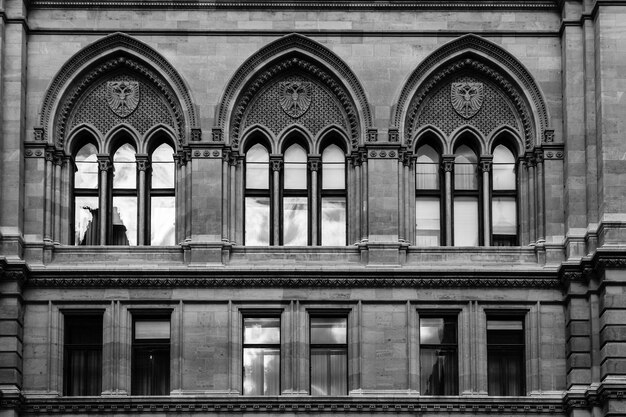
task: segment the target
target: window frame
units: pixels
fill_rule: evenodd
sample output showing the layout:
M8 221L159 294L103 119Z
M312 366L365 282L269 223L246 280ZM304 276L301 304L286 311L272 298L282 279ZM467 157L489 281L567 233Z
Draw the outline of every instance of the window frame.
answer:
M526 368L527 358L527 325L526 320L528 311L499 311L485 310L486 315L485 322L485 341L487 361L487 388L488 396L505 396L509 397L518 396L527 396L527 384L526 380L527 376ZM510 352L516 352L519 354L520 374L520 395L502 394L494 394L489 391L490 383L489 368L491 356L490 353L492 350ZM520 321L522 328L520 331L522 343L512 344L504 344L500 343L494 344L489 344L489 321Z
M343 197L346 203L345 208L345 235L344 246L348 246L348 219L349 215L348 188L348 167L346 153L340 142L336 140L329 140L322 145L320 154L319 165L317 176L317 190L314 190L319 198L317 202L317 230L318 242L315 243L316 246L323 246L322 236L323 230L322 226L323 222L323 213L322 211L324 198L331 197ZM333 145L337 146L344 156L343 162L344 174L344 185L343 189L324 189L323 184L324 178L323 174L324 168L323 154L326 149Z
M278 349L278 394L268 394L278 396L282 394L282 371L283 361L282 355L283 351L282 347L283 339L283 324L282 311L272 310L260 310L248 311L242 310L240 315L241 325L241 396L248 396L257 395L266 396L263 394L246 394L245 391L245 352L246 348L261 348ZM246 331L245 320L248 318L273 318L278 319L279 327L279 342L271 344L254 344L246 343L245 338L245 329Z
M420 395L444 396L447 395L460 395L460 362L459 358L460 352L460 339L459 316L462 310L452 309L440 309L436 310L418 310L418 337L419 353L418 357L419 375L419 389ZM444 351L452 351L455 353L456 377L454 382L455 394L425 394L421 386L422 376L421 367L422 369L422 349L439 350L441 346ZM446 318L454 318L456 331L454 344L446 343L448 344L423 344L421 341L421 320L430 318L437 319L443 319L445 324Z
M490 230L489 242L490 246L495 246L499 247L504 246L520 246L520 206L519 195L520 181L518 161L516 154L513 148L503 141L497 141L492 147L491 155L493 156L495 151L498 146L504 146L512 155L514 160L513 164L514 168L515 181L516 189L498 190L494 189L494 171L495 165L500 165L492 161L489 176L489 198ZM496 235L493 230L493 199L498 197L508 197L514 199L516 207L515 217L516 227L516 235ZM509 242L514 243L509 245L494 245L495 237L497 236L505 237L509 236Z
M71 230L70 234L70 245L75 246L83 246L76 242L76 197L95 197L98 203L99 218L104 213L100 205L100 192L102 188L99 162L98 157L99 156L97 143L90 138L86 140L83 140L75 146L75 149L72 155L71 161L73 168L73 172L71 176L71 191L72 191L70 207L70 226ZM81 150L88 145L94 146L96 159L95 164L97 168L97 183L96 188L76 188L75 184L78 171L76 157ZM97 246L100 242L100 219L95 226Z
M451 235L452 239L450 246L457 246L455 240L455 221L456 199L459 197L468 197L475 198L477 203L477 237L478 241L477 245L472 247L479 247L484 246L484 232L483 216L484 218L483 196L485 191L483 188L482 180L480 176L480 155L473 141L478 140L472 137L463 140L457 141L455 145L453 166L454 170L451 176L451 212L452 218L450 221L452 228ZM472 151L476 159L474 176L476 183L476 189L457 189L456 184L456 169L459 164L456 160L460 154L458 154L458 149L462 146L466 146Z
M130 395L151 396L168 396L171 392L172 360L172 309L148 310L128 310L131 314L131 336L130 391ZM163 394L141 393L143 394L137 394L135 389L136 385L137 372L136 368L137 362L136 355L138 350L144 349L155 349L159 351L163 351L167 350L169 358L167 370L168 368L167 393ZM137 321L152 321L157 322L168 321L170 325L170 333L167 342L162 342L163 339L148 339L145 341L137 342L136 335L136 325ZM150 383L152 392L154 389L155 381L151 379Z
M339 395L349 395L350 390L349 377L349 349L348 349L350 341L349 334L349 310L333 310L331 311L309 311L308 318L308 330L309 352L309 395L313 397L312 386L312 378L313 374L312 363L312 353L314 349L340 349L344 350L346 359L346 367L345 371L346 379L346 392ZM345 335L346 341L344 344L320 344L312 342L312 320L317 318L344 318L346 322L346 331ZM314 395L321 397L331 396L334 394L328 394L326 395Z
M304 246L313 246L312 241L312 192L311 188L312 178L312 172L310 168L309 161L310 151L304 139L297 138L287 142L283 147L282 154L282 168L279 176L280 180L279 195L279 223L278 227L279 231L279 241L278 246L286 246L284 242L285 224L284 216L285 214L285 198L294 197L307 198L307 244ZM307 159L304 163L306 174L306 189L285 189L285 179L286 165L291 163L298 164L302 164L302 162L285 162L285 154L288 149L295 145L300 146L305 152Z
M414 179L415 183L414 196L414 204L413 208L415 212L415 222L414 226L415 232L415 240L417 243L417 200L422 197L437 197L439 204L439 245L436 246L444 246L445 244L446 227L445 214L446 209L445 204L445 176L442 171L443 155L439 146L431 140L419 141L415 149L415 159L414 168L415 172ZM439 159L437 175L438 175L438 189L417 189L417 168L420 163L416 160L420 157L419 150L424 146L430 146L437 154Z

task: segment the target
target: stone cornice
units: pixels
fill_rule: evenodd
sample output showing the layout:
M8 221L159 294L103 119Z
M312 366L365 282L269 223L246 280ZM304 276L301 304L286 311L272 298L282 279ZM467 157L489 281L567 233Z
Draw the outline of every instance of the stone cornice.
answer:
M265 9L271 8L278 9L338 9L361 10L404 10L427 9L500 9L509 10L513 9L542 10L559 10L559 0L459 0L445 1L439 0L405 1L400 0L380 2L371 0L353 1L316 1L312 0L286 1L214 1L200 0L196 1L184 0L47 0L30 0L28 8L87 8L94 7L117 8L148 9L242 9L260 8Z

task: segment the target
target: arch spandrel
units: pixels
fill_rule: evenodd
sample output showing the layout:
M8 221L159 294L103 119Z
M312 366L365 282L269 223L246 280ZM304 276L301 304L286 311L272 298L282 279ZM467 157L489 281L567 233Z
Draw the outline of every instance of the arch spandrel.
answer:
M247 116L248 107L257 100L257 96L267 90L268 86L280 79L298 74L303 77L303 81L313 83L331 94L346 116L346 132L351 138L352 147L356 147L361 143L363 134L372 124L372 115L364 90L355 75L344 62L324 46L302 35L291 34L272 42L250 57L236 72L226 87L216 111L216 127L223 132L226 139L234 148L238 148L242 130L246 130L242 120ZM342 124L334 120L327 124ZM298 124L297 119L293 124ZM277 106L277 111L281 111Z
M66 134L72 128L67 126L68 118L75 112L76 104L84 98L84 94L105 77L114 72L124 72L138 76L167 101L176 120L176 127L179 144L186 142L192 128L196 127L199 119L189 90L184 80L169 62L156 51L144 43L123 33L115 33L99 40L85 47L68 60L57 74L46 91L39 116L39 129L44 132L42 139L59 148L65 148Z
M529 71L514 57L499 46L481 37L470 34L456 39L441 47L430 55L411 73L399 94L391 116L392 123L399 128L404 142L410 144L414 134L416 119L422 105L446 83L453 82L454 77L470 74L470 76L481 78L498 91L508 102L522 126L510 126L518 130L526 148L531 148L539 142L549 127L549 117L544 97ZM487 137L491 132L485 132Z

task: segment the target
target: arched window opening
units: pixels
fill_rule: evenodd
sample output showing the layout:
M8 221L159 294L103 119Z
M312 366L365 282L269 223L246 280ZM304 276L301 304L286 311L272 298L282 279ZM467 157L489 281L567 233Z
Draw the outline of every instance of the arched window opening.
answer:
M441 245L441 204L440 155L434 148L429 145L423 145L417 150L416 171L415 169L416 193L416 245L421 246L437 246Z
M244 226L245 234L245 244L249 246L266 246L271 244L271 207L270 184L269 153L267 149L262 145L257 143L246 152L245 158L245 222Z
M114 154L113 163L112 215L111 242L112 245L126 245L135 246L137 243L137 220L138 216L137 203L137 176L135 150L131 145L126 143L119 147Z
M320 223L321 229L321 244L324 246L346 246L346 231L347 227L346 216L347 205L346 196L346 184L345 155L339 146L332 144L324 149L322 153L321 192L321 219Z
M93 144L89 143L79 149L74 158L75 167L74 182L74 245L99 245L99 174L97 156L97 149Z
M288 147L284 154L282 214L282 244L285 246L305 246L309 244L308 198L308 184L307 153L303 147L297 143Z
M173 156L174 152L170 145L163 143L154 150L151 157L150 200L150 245L156 246L175 245L175 169Z
M454 236L453 238L454 246L478 246L480 242L479 205L479 185L477 173L477 167L478 161L476 153L466 144L462 144L455 151L454 176L453 223Z
M505 145L497 145L493 152L492 175L492 193L491 197L492 205L491 217L492 219L492 244L495 246L514 246L518 244L517 233L517 187L516 162L514 154Z

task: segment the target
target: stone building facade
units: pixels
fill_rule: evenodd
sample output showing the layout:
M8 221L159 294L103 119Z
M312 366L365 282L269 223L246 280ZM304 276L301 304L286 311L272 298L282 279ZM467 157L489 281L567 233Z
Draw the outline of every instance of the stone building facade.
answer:
M47 415L279 415L626 416L626 2L620 0L308 1L287 2L176 0L0 0L0 413L1 417Z

